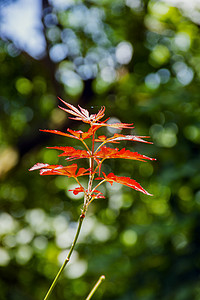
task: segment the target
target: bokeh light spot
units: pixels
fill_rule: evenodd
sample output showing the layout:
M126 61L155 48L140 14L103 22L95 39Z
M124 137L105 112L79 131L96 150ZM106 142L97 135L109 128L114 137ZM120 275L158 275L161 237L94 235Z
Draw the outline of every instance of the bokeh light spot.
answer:
M124 42L126 41L119 43L117 47L116 48L116 57L117 61L121 64L127 64L131 61L133 54L133 46L128 42Z
M152 73L148 74L145 78L145 83L146 87L152 90L154 90L158 88L160 84L160 79L159 75L154 73Z
M33 86L32 82L28 79L23 77L24 78L19 78L16 82L16 88L18 91L19 92L24 95L26 95L30 94L30 93L32 90Z
M138 238L137 237L137 233L133 230L129 229L129 230L124 231L121 236L121 242L126 246L131 247L129 246L134 246L136 243Z
M0 248L0 266L7 266L10 260L10 257L8 253L4 248Z

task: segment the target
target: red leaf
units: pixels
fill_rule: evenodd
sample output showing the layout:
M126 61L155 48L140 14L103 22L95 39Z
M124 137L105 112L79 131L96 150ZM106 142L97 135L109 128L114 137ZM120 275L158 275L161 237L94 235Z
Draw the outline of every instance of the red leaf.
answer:
M43 168L50 166L48 165L50 164L38 163L36 164L28 170L30 171L37 170Z
M32 170L40 169L40 175L63 175L65 176L77 178L77 177L85 175L89 175L89 169L80 168L76 175L77 165L78 164L73 164L68 166L56 165L52 165L46 164L38 163L32 167L29 171L34 171Z
M75 159L88 158L92 156L87 152L89 151L76 149L75 148L66 146L67 147L62 146L60 147L57 146L53 147L48 147L46 148L53 149L61 150L64 152L58 156L68 156L69 161L71 159Z
M141 192L147 195L153 196L151 195L153 194L148 193L141 185L134 180L128 177L120 176L116 176L115 174L111 173L110 173L107 175L104 173L103 172L104 178L95 178L98 180L102 180L102 179L107 181L108 182L112 185L113 183L114 182L122 184Z
M78 131L73 130L69 129L66 130L71 133L71 134L79 139L83 139L82 140L89 138L93 135L94 132L92 128L91 128L86 132L84 132L80 130Z
M80 192L84 192L84 188L80 187L76 187L78 188L68 190L68 191L72 191L74 195L78 195Z
M78 120L82 121L86 123L94 123L101 119L104 115L105 107L101 107L100 111L96 114L89 115L89 112L85 109L84 109L79 106L79 111L77 108L61 99L62 98L58 98L70 109L66 109L64 108L59 106L60 108L70 114L75 116L75 118L71 118L71 119Z
M129 150L127 150L124 148L120 150L117 148L111 148L104 146L96 153L95 152L95 157L98 158L108 159L109 158L119 158L137 160L144 161L145 159L150 160L154 160L154 159L138 153L136 152L132 152Z
M133 128L132 124L133 125L134 124L122 123L115 123L111 124L100 122L102 123L93 123L94 125L98 125L102 127L105 126L105 127L109 127L117 129L121 129L120 130L124 128Z
M103 195L103 193L97 190L93 190L93 193L91 195L92 198L100 199L101 198L105 198ZM87 192L89 191L87 190L86 190Z
M93 135L93 131L91 128L86 132L84 132L80 130L78 131L73 130L69 129L66 130L72 134L62 132L57 130L41 130L39 131L47 132L60 135L76 139L81 140L81 139L83 140L88 138Z
M72 191L74 195L78 195L80 192L84 192L85 191L87 194L88 192L88 190L83 190L85 189L82 187L78 187L74 189L70 189L69 191ZM94 190L92 194L91 195L92 198L105 198L101 192L97 190Z
M102 107L101 108L97 114L91 114L90 116L88 110L81 108L83 107L77 106L80 108L78 109L72 105L66 102L60 98L57 99L61 100L69 109L65 109L65 108L59 106L61 109L74 116L76 117L70 119L72 119L82 121L91 125L95 125L99 126L95 129L97 130L100 127L105 126L118 129L129 128L133 128L132 125L133 124L123 123L117 123L109 124L104 122L106 121L100 122L99 121L100 119L104 117L105 108L104 106Z
M147 136L142 136L126 135L118 134L114 134L114 136L110 138L105 139L106 142L110 142L113 143L117 141L127 140L131 141L140 142L152 144L152 142L149 142L142 139L143 138L150 138Z

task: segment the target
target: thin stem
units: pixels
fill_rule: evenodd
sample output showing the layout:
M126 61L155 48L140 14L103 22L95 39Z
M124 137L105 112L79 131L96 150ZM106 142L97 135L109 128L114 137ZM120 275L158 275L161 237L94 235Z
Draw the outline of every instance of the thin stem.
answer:
M92 157L94 155L94 143L95 133L93 133L92 138ZM92 174L94 166L94 157L91 158L91 174Z
M105 141L101 144L99 145L94 154L96 154L98 151L103 145L107 143L107 140Z
M96 190L100 185L106 181L106 179L104 179L96 185L91 192L91 193L95 192L93 191Z
M100 172L101 166L104 160L108 159L107 158L103 158L100 162L96 167L94 171L94 173L97 172L98 168L99 170L99 174Z
M86 299L87 300L91 299L91 298L99 286L102 282L104 279L105 281L105 276L103 275L101 275L99 279L89 294Z
M84 217L85 219L86 207L84 206L81 214L79 218L79 221L78 226L74 240L72 244L69 252L67 257L64 262L57 274L47 293L44 299L45 300L47 300L50 295L52 292L54 288L57 283L58 279L60 276L66 265L69 261L75 246L80 232L83 221Z
M80 139L80 140L84 145L86 149L87 149L90 154L91 154L91 152L89 148L86 143L85 143L83 139Z

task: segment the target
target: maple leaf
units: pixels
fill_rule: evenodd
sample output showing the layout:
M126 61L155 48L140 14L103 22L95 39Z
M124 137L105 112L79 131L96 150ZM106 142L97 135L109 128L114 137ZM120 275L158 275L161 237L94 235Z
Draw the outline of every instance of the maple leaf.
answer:
M133 128L133 124L123 123L117 123L109 124L104 122L106 121L100 122L98 121L104 117L105 108L104 106L102 107L101 108L97 114L91 114L90 116L88 110L84 109L78 105L78 109L72 105L66 102L65 101L58 97L58 99L64 103L69 109L66 109L60 106L58 107L60 108L66 112L76 117L72 118L70 116L70 120L71 119L82 121L86 123L88 123L92 126L96 125L97 126L96 130L100 127L105 126L117 129L129 128ZM107 118L106 122L108 120Z
M85 192L85 191L83 187L77 187L73 189L69 189L68 191L72 191L74 195L77 195L81 192Z
M148 193L141 185L134 180L128 177L120 176L116 176L115 174L111 173L110 172L107 176L104 172L102 172L104 177L103 178L101 177L95 179L98 180L104 180L108 182L109 182L112 186L113 182L119 183L123 185L127 186L133 189L141 192L147 195L152 196L152 194Z
M52 147L48 147L46 148L51 149L61 150L64 152L58 156L68 156L68 160L72 159L76 159L87 158L91 157L90 153L88 151L84 150L75 149L75 148L67 146L56 146Z
M117 134L117 133L112 136L113 137L107 138L106 136L98 137L99 140L96 141L100 141L104 142L104 144L109 142L110 143L114 143L120 141L127 140L131 141L147 143L152 144L154 143L144 140L142 139L145 138L149 138L149 136L141 136L127 135Z
M80 131L82 130L77 131L69 129L66 130L71 133L71 134L79 139L83 139L82 140L89 138L93 135L94 131L94 129L92 128L88 128L90 129L86 132Z
M63 175L69 177L77 178L77 177L85 175L89 175L90 173L89 174L90 169L80 168L79 169L77 173L76 174L77 168L77 164L73 164L68 166L56 165L52 165L40 163L38 163L33 166L33 167L28 170L31 171L40 169L40 175Z
M58 107L70 114L75 116L75 118L71 118L71 119L78 120L82 121L86 123L94 123L98 121L99 120L104 117L105 106L101 107L101 108L97 114L91 114L90 116L88 110L81 108L78 104L79 110L77 108L61 99L62 98L57 98L60 100L70 109L66 109L60 106Z
M111 148L104 146L96 153L95 152L95 157L98 158L108 159L109 158L120 158L127 159L138 160L143 161L147 159L148 160L156 160L153 158L151 158L147 156L140 154L136 152L132 152L129 150L127 150L124 148L120 150L117 148Z
M89 138L93 135L93 131L91 127L87 132L84 132L80 130L78 131L73 130L69 129L66 130L72 134L62 132L57 130L49 130L43 129L45 130L40 130L40 131L56 134L72 138L80 140L83 140Z
M68 190L68 191L72 191L74 195L77 195L81 192L86 192L88 195L88 190L86 190L82 187L76 187L76 188ZM97 190L93 190L91 196L93 198L105 198L101 192Z
M132 125L134 124L124 123L111 123L113 124L106 123L100 122L102 123L93 123L94 125L98 125L102 127L109 127L117 129L130 129L134 127Z

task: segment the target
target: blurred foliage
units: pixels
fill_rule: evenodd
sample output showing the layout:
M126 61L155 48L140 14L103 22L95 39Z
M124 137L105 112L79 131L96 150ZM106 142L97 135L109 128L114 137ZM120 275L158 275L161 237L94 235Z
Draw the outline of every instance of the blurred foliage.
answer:
M136 124L133 133L140 135L150 135L155 145L124 143L126 147L157 158L157 162L151 163L130 162L121 160L106 162L105 169L114 171L116 175L130 176L142 184L155 197L149 197L118 185L106 186L107 199L95 201L88 212L79 241L70 263L50 299L84 299L99 276L105 273L106 279L96 293L93 299L177 300L200 299L200 239L199 235L200 201L200 157L199 153L200 135L200 116L199 93L200 67L200 31L193 10L187 12L162 1L145 0L107 1L69 1L62 5L53 1L43 1L43 31L46 41L46 52L37 60L4 37L0 42L1 109L0 114L0 175L1 179L0 194L1 203L0 218L0 233L1 237L0 252L0 300L42 299L65 256L73 238L83 199L73 197L68 190L75 182L61 177L41 177L35 173L28 173L28 169L37 162L58 163L57 152L44 148L48 146L76 144L69 139L39 132L40 128L67 130L69 126L73 129L81 128L78 122L71 122L65 113L57 108L57 95L75 105L79 104L95 114L101 105L106 105L106 114L123 122Z

